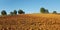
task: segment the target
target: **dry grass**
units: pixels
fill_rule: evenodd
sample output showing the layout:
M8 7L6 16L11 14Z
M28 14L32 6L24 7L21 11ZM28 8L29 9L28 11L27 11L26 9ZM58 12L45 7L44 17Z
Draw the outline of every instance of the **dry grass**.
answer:
M54 14L23 14L25 15L22 14L20 15L8 16L4 16L0 17L0 30L60 30L60 15Z

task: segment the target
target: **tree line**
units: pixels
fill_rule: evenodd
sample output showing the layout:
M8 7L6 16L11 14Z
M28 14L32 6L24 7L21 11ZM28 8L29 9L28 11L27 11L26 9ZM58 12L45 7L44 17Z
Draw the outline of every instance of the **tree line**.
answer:
M17 15L17 13L20 14L25 14L25 12L24 11L20 9L21 10L16 11L15 9L13 12L10 12L10 15ZM40 8L40 12L43 13L49 13L48 9L42 8ZM1 13L1 15L7 15L7 12L4 10L2 10ZM55 14L58 12L54 11L52 12Z
M40 12L43 13L49 13L48 9L42 8L40 8ZM53 14L57 14L57 12L55 11L53 11Z
M17 13L20 14L24 14L26 13L22 10L17 10L19 11L14 10L13 12L10 12L10 15L17 15ZM7 15L7 12L4 10L2 10L1 13L1 15Z

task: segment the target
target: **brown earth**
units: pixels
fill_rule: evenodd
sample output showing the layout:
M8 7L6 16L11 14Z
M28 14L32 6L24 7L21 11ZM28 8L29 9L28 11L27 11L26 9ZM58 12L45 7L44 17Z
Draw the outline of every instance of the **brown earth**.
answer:
M60 30L60 15L54 14L23 14L19 15L9 16L1 16L0 19L0 30Z

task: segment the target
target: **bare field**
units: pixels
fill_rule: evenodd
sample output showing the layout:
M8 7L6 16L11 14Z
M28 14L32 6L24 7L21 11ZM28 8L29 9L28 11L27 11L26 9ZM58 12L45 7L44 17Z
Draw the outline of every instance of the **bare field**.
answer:
M23 14L19 15L9 16L4 16L0 17L0 30L60 30L60 15L54 14Z

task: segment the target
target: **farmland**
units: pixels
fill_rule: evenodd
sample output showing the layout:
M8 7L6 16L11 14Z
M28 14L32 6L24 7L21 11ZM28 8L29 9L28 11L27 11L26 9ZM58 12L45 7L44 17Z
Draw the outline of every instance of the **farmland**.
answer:
M60 30L60 15L54 14L19 14L21 15L8 16L1 16L0 19L0 30Z

